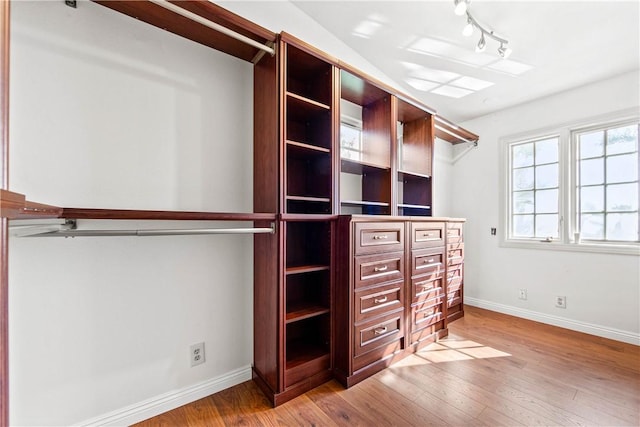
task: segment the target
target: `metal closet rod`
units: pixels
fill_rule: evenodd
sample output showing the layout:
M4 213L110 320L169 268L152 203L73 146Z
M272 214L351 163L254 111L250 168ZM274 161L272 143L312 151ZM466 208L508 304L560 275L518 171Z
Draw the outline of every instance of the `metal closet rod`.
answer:
M260 43L252 39L214 22L211 21L165 0L148 0L157 5L205 26L212 29L266 52L273 56L275 55L275 50L268 46Z
M75 221L71 220L64 224L59 225L62 229L50 231L50 229L30 234L25 234L24 237L110 237L133 236L141 237L156 236L181 236L204 235L231 234L275 234L275 223L271 222L271 227L219 228L170 229L107 230L81 230L75 229Z

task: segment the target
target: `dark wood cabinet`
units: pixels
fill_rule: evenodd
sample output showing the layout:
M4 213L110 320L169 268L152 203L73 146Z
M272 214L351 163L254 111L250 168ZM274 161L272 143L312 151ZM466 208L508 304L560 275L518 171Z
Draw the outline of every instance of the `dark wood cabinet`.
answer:
M334 304L335 332L335 376L345 387L350 387L392 363L447 335L447 320L459 317L462 309L459 288L448 294L447 283L455 284L459 273L461 243L455 236L462 233L462 221L443 218L432 218L389 216L381 217L341 215L337 222L336 275ZM455 311L450 319L446 311L450 306ZM447 295L452 295L452 306L448 305ZM450 229L453 241L446 241ZM448 269L456 272L449 276ZM452 281L444 282L450 276Z
M277 232L271 236L256 236L254 250L254 379L276 406L334 377L349 387L446 333L446 323L462 315L461 287L460 247L446 240L462 229L448 226L446 219L431 219L434 119L432 111L290 35L282 33L275 58L263 57L256 65L254 76L254 208L278 215Z

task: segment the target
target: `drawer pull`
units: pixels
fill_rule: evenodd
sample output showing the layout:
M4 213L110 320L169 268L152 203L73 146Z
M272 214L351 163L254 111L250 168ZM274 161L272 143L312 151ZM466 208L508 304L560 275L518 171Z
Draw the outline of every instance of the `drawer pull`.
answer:
M422 289L423 291L427 291L433 288L433 285L422 285Z
M385 266L379 267L374 267L374 271L377 272L382 272L387 270L388 268L388 267L386 264Z
M386 302L388 298L386 297L388 296L383 296L385 297L379 298L374 299L374 303L378 304Z
M373 240L379 240L388 239L388 235L374 235L373 238Z
M382 328L377 328L374 330L374 334L377 335L379 335L387 332L387 327L380 327Z
M433 258L430 259L422 261L425 263L428 264L434 263L435 259Z

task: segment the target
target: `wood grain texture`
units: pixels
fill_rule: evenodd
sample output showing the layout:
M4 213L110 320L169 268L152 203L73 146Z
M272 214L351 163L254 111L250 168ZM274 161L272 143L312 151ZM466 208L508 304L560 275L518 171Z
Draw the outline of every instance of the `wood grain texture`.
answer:
M216 425L303 425L370 426L374 425L437 426L451 425L480 426L582 425L593 426L640 426L640 347L588 335L472 307L465 307L465 318L449 325L451 335L346 390L334 381L322 385L274 409L253 382L247 382L141 423L138 426L179 425L189 426Z

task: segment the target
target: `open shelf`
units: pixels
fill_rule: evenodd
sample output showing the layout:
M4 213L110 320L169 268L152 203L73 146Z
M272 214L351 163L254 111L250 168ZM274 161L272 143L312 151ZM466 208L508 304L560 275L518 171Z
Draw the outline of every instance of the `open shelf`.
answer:
M329 270L331 268L327 265L304 265L302 266L291 267L286 269L286 275L291 275L321 271Z
M287 91L321 104L328 106L332 103L332 68L330 64L294 46L286 44L286 79Z
M298 156L302 157L307 153L312 153L316 152L325 153L330 153L330 149L313 145L303 143L291 140L287 140L286 143L289 148L290 146L292 150L297 150Z
M331 224L327 222L285 222L286 244L286 269L307 268L311 266L326 266L330 265L331 246Z
M431 177L404 172L399 172L397 185L398 193L398 214L402 216L431 216L432 192Z

